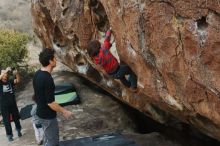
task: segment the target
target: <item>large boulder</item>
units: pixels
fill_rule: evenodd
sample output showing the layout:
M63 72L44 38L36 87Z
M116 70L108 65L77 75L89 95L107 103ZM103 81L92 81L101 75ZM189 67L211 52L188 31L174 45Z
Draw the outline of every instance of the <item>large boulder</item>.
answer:
M33 26L35 32L42 42L43 46L56 49L57 55L63 63L73 70L101 87L122 101L137 109L161 123L169 124L174 117L197 128L204 133L216 139L220 140L220 37L220 2L217 0L197 0L193 1L185 0L110 0L32 0L32 6ZM105 31L112 26L114 36L113 53L118 56L119 61L127 63L138 77L138 87L140 92L136 93L132 93L117 80L110 78L103 70L100 66L95 65L89 57L86 48L88 42L94 39L102 39Z

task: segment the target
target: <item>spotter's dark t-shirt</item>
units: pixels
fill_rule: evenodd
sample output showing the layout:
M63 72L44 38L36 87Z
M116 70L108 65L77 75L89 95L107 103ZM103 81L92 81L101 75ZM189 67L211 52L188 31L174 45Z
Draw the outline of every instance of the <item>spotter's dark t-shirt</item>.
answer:
M33 84L36 101L37 105L37 110L36 112L37 116L38 116L43 119L52 119L56 117L56 111L52 110L48 105L50 103L54 102L55 100L54 91L55 93L55 88L54 81L50 73L46 71L38 70L35 74L33 80Z

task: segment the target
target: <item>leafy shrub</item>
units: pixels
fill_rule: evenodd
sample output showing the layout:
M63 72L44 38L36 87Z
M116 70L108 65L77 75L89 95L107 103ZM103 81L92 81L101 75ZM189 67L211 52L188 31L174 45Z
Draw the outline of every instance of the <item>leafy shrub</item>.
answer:
M27 34L18 32L14 30L4 29L0 29L0 66L1 68L5 68L9 66L13 68L17 68L19 64L21 64L25 63L25 59L27 58L28 54L27 46L28 40L28 36Z

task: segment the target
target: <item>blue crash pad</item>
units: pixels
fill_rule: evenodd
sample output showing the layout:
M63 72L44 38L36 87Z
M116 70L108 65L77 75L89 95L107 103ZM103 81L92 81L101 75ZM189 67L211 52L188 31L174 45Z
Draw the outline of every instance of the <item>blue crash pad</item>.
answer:
M91 137L87 137L78 139L69 140L65 141L61 141L59 146L138 146L134 141L125 137L119 133L112 133L108 134L104 134L96 136Z

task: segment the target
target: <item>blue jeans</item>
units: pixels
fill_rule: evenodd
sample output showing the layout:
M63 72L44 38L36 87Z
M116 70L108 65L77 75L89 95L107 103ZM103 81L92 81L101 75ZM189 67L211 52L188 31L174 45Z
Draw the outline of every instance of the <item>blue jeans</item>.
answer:
M44 146L59 146L59 130L57 118L51 119L43 119L39 118L39 120L43 127L44 135Z
M108 74L113 78L118 79L127 87L137 88L137 77L134 73L130 68L129 66L125 65L119 65L119 69L114 73L112 74ZM125 77L125 75L129 75L129 79L127 80Z

